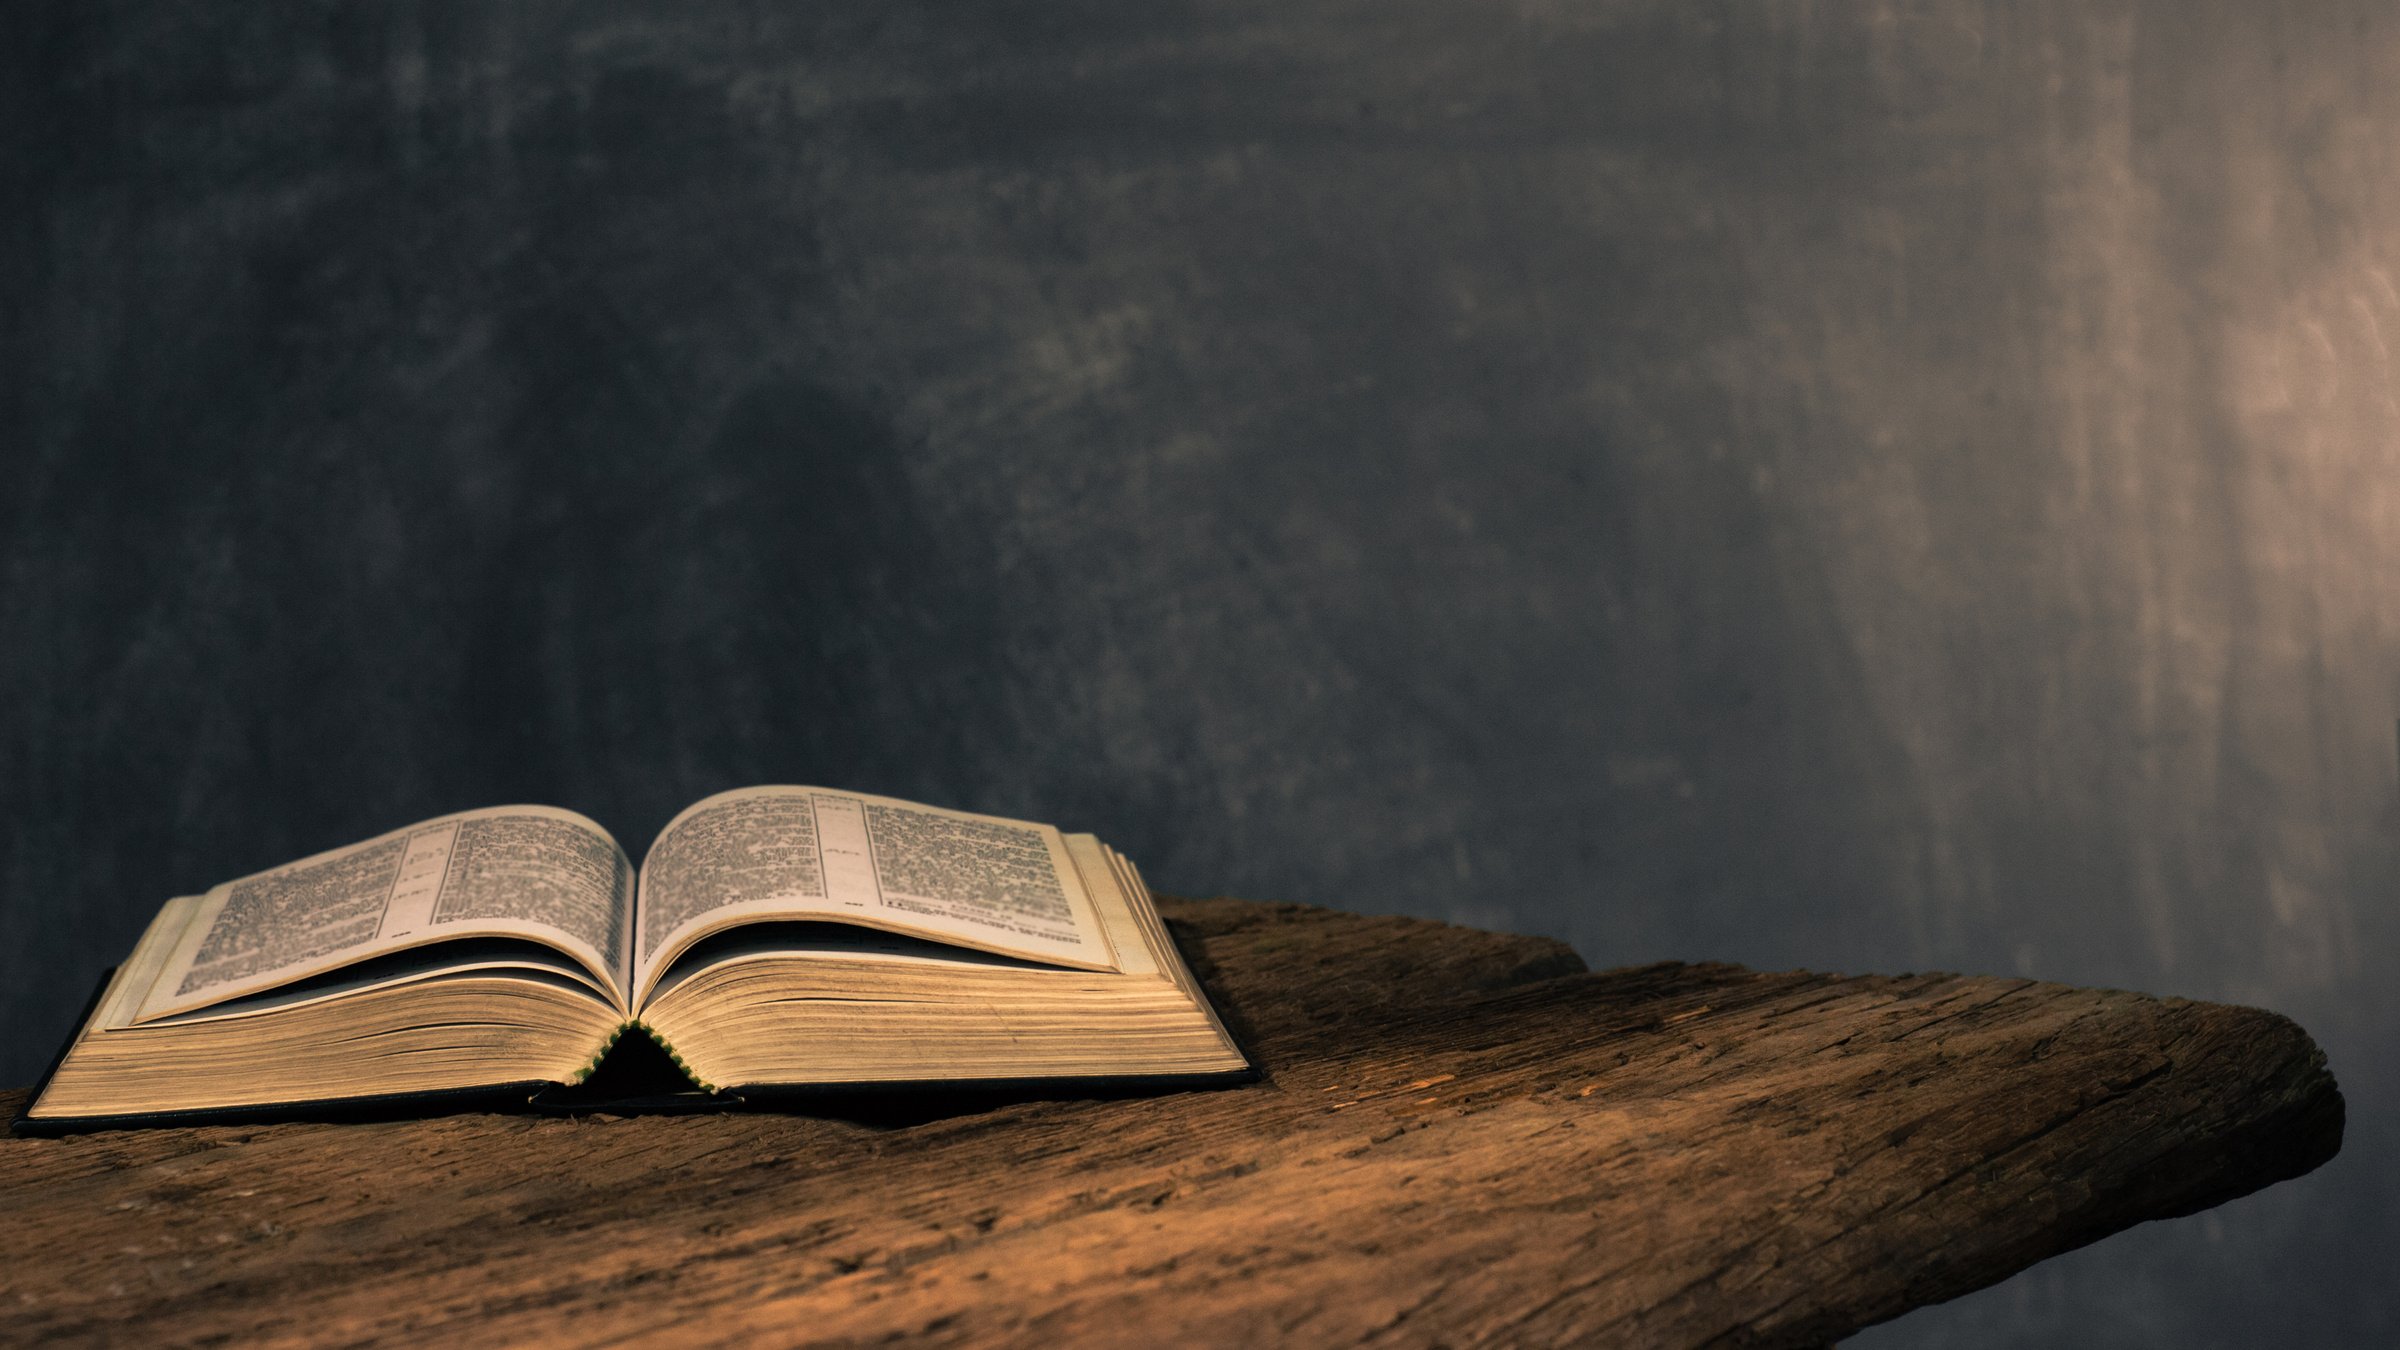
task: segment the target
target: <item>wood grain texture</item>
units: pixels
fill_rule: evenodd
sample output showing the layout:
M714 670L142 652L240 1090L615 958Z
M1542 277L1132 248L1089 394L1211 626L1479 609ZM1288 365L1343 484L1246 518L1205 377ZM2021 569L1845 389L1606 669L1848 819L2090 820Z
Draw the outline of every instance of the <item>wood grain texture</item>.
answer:
M1661 965L1592 974L1561 944L1412 921L1216 899L1165 903L1180 939L1267 1073L1254 1087L1121 1100L860 1106L836 1114L533 1118L474 1115L412 1122L191 1129L0 1141L0 1296L16 1336L92 1341L163 1332L184 1340L909 1342L1003 1344L1167 1342L1813 1344L1971 1289L2135 1222L2198 1209L2316 1167L2340 1146L2343 1101L2308 1035L2270 1012L2012 980L1757 973L1724 965Z

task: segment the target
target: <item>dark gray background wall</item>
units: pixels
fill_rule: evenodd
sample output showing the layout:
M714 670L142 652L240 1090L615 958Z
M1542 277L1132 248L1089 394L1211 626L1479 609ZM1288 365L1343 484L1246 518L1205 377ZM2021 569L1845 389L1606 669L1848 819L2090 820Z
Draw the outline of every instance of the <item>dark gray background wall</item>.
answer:
M2353 1104L2346 1152L2314 1177L2200 1217L2130 1233L1861 1344L2365 1344L2393 1335L2396 1001L2394 728L2400 655L2400 11L2369 0L2041 3L1047 3L757 6L53 4L13 10L0 79L0 1072L31 1079L87 989L166 896L449 809L523 799L574 806L641 842L689 798L752 781L826 781L1097 829L1174 890L1292 898L1565 936L1598 965L1680 956L1852 970L1966 968L2260 1003L2294 1014L2328 1046Z

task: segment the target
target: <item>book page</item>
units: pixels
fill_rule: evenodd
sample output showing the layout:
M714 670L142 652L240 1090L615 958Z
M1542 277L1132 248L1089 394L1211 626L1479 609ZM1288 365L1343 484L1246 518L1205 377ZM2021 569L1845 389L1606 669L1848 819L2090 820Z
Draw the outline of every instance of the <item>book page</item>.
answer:
M718 794L687 809L663 830L642 866L636 990L646 988L672 956L708 933L749 920L829 920L879 928L1032 960L1087 969L1114 969L1115 955L1058 831L1045 825L936 808L871 795L802 787L765 787Z
M578 960L620 1004L628 976L633 884L630 865L613 839L587 818L554 808L514 805L440 817L212 888L143 1000L138 1019L145 1021L238 998L393 952L456 938L503 936L540 941Z

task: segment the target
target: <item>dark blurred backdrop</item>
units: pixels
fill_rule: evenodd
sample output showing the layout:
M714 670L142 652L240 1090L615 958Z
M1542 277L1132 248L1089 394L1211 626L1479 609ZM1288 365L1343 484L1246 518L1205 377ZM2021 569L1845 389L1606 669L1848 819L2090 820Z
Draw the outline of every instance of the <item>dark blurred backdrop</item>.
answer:
M1859 1344L2362 1345L2394 1335L2396 747L2400 638L2400 11L2378 0L1823 4L1672 0L750 5L121 4L16 5L0 53L0 1079L32 1079L88 990L165 897L449 809L528 799L580 808L641 846L680 804L743 783L821 781L1098 830L1170 890L1287 898L1564 936L1598 966L1676 956L1848 971L1960 968L2259 1003L2293 1014L2327 1046L2353 1106L2349 1146L2316 1176L2199 1217L2138 1229Z

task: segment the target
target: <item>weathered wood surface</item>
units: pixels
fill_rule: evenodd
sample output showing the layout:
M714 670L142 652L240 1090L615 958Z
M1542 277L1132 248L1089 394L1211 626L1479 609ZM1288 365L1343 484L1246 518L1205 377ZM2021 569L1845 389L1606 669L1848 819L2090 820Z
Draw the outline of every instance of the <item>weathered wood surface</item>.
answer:
M1020 1102L932 1118L758 1114L540 1119L478 1115L386 1124L212 1128L0 1141L0 1300L14 1338L465 1342L596 1341L1101 1343L1549 1343L1808 1345L1958 1294L2137 1221L2195 1210L2313 1168L2339 1147L2342 1101L2309 1037L2273 1013L2018 981L1938 975L1854 978L1674 964L1591 974L1561 945L1421 923L1224 900L1168 903L1178 934L1269 1074L1251 1087L1127 1100Z

